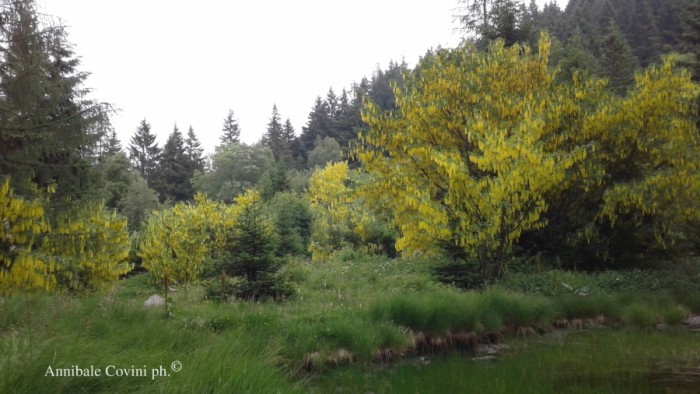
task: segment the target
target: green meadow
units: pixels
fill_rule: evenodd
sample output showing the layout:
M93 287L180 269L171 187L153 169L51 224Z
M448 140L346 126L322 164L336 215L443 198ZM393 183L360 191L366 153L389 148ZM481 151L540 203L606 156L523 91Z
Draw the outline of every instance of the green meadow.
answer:
M698 293L691 285L697 278L697 264L686 263L671 270L627 271L594 274L550 271L508 274L498 285L479 291L462 291L434 280L434 262L397 260L348 252L331 261L314 263L301 259L292 262L285 273L296 293L291 299L274 302L229 301L224 303L206 299L204 287L198 284L170 288L168 306L144 307L145 299L162 291L150 284L148 273L133 275L119 281L111 290L76 296L39 294L2 299L0 325L0 393L80 392L226 392L230 393L385 392L472 392L485 393L538 392L690 392L699 385L700 339L681 323L697 309ZM499 348L495 356L483 355L483 347ZM687 279L664 282L664 278L678 278L682 272Z

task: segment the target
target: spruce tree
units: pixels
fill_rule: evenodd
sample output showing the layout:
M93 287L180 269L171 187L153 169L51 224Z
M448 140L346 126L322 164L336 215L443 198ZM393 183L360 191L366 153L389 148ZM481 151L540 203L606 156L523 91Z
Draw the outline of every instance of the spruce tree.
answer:
M160 157L161 151L156 142L156 135L152 133L150 124L144 118L139 125L134 135L131 139L129 149L129 156L134 168L147 182L150 188L154 188L153 184L156 181L157 175L158 162Z
M236 119L235 120L233 110L229 110L228 114L224 121L223 127L222 129L223 133L220 138L221 145L219 146L223 147L227 145L240 142L240 129Z
M307 125L302 128L302 132L299 139L304 158L306 158L311 150L313 150L316 139L329 136L331 131L332 125L330 111L327 102L323 101L320 96L317 96L314 106L308 116Z
M30 0L16 1L3 0L0 4L0 105L0 173L10 175L13 188L18 195L30 196L49 185L56 185L56 192L51 196L53 201L65 198L74 200L93 195L96 176L92 167L93 155L102 136L98 123L106 122L109 106L84 98L89 90L82 87L88 75L78 71L79 59L73 52L65 29L40 16L35 2Z
M195 171L203 172L205 169L205 160L203 156L203 149L191 125L184 142L184 149L188 164L188 171L190 178L191 178Z
M618 95L623 95L634 82L634 72L638 66L638 62L618 25L611 19L606 33L602 40L601 53L601 70L604 77L608 78L609 84L609 88Z
M288 145L285 139L283 127L280 115L276 105L273 105L272 115L271 115L266 132L263 136L261 141L262 145L269 147L272 151L274 156L277 161L282 160L289 153Z
M110 128L103 139L103 156L113 156L119 153L124 152L120 141L114 128Z
M160 182L156 185L156 189L160 194L161 201L166 201L168 200L176 202L190 200L193 196L192 187L190 183L191 175L188 173L189 161L185 150L183 137L176 124L173 131L169 136L162 153L160 164Z

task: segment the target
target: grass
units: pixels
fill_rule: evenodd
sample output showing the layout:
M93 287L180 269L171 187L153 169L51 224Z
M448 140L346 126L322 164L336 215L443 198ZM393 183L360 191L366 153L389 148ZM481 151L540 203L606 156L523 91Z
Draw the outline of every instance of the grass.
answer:
M568 294L554 296L516 291L504 285L481 292L461 292L432 280L430 263L423 261L402 261L347 252L342 259L314 264L300 259L289 264L286 274L297 292L292 299L276 303L216 302L205 300L205 289L196 285L174 289L168 313L163 308L147 309L142 303L158 290L149 285L146 275L137 275L119 282L112 291L76 296L38 296L0 299L0 351L6 356L0 359L0 392L290 392L325 391L325 387L356 392L367 386L376 392L400 391L431 392L429 385L443 386L447 393L458 384L474 387L512 388L510 380L523 384L530 378L543 381L556 378L565 354L576 354L580 341L613 341L614 333L576 337L563 343L533 346L533 340L526 342L499 365L470 366L463 380L453 377L468 359L434 360L430 367L415 369L409 360L389 368L377 368L376 353L377 349L410 349L412 331L438 336L467 331L497 331L504 327L531 326L546 327L556 319L591 318L605 313L609 320L647 328L658 319L674 325L683 320L692 306L684 304L672 290L656 293L597 293L584 297ZM95 367L104 370L110 365L127 369L165 368L168 377L46 377L47 368ZM691 337L671 330L661 334L651 330L630 331L615 340L636 350L635 341L669 341L670 348ZM491 376L493 386L470 386L464 379L477 382L484 376ZM551 375L531 375L535 364ZM182 363L182 371L174 372L170 367L175 360ZM597 359L581 356L583 361L599 364ZM539 354L543 361L526 360ZM666 360L666 353L659 350L659 359ZM646 353L652 354L662 347L653 347ZM340 366L353 359L353 367ZM506 383L499 376L511 376ZM600 350L605 357L615 356Z
M316 392L359 393L363 392L386 393L473 393L635 393L692 392L698 386L683 383L681 378L674 381L667 378L689 366L697 366L700 343L689 338L687 333L677 331L655 332L632 330L616 331L605 330L565 336L562 340L534 341L512 340L509 349L498 362L485 364L457 356L431 358L428 365L410 360L388 367L365 367L360 365L341 370L334 370L315 379L312 383Z

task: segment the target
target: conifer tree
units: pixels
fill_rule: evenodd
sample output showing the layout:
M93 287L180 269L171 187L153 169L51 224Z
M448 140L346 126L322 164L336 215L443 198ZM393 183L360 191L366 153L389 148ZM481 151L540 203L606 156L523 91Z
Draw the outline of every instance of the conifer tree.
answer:
M109 109L108 105L84 98L89 90L82 86L88 74L77 71L80 63L67 40L66 30L38 12L33 0L13 1L5 0L0 3L0 107L0 173L12 175L13 188L20 195L31 196L36 194L37 186L42 190L54 184L56 191L51 197L52 201L66 198L77 199L93 194L95 176L91 163L103 130L96 124L106 121Z
M173 131L169 136L162 153L160 164L160 182L156 189L160 194L161 201L166 200L177 201L185 201L192 198L194 194L190 182L191 177L188 173L189 161L185 150L183 137L176 124Z
M234 143L238 143L240 140L240 129L236 119L235 120L233 110L229 110L228 114L224 121L223 127L222 129L223 133L220 138L221 147Z
M188 130L187 137L185 138L184 145L185 154L188 162L188 172L190 179L195 171L203 172L205 169L205 160L203 156L203 149L191 125Z
M112 156L123 151L122 147L121 142L118 137L116 131L112 126L109 130L105 135L103 139L103 156Z
M152 133L150 124L144 118L139 125L134 135L131 139L129 149L129 157L131 160L134 168L147 182L152 188L157 177L157 172L158 162L160 158L161 151L156 142L156 135Z
M609 23L607 31L603 39L601 49L601 61L602 75L609 79L609 87L616 93L620 95L624 94L634 81L634 72L638 66L638 62L618 25L612 19Z
M289 157L289 148L288 143L285 137L280 115L276 105L273 105L272 114L269 121L266 133L263 136L261 142L263 146L267 146L271 149L276 161L283 160L285 157Z

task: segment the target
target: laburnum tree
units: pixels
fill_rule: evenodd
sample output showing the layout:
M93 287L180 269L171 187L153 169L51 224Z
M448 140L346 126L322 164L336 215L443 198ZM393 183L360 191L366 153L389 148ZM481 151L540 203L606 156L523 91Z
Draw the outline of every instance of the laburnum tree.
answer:
M481 275L499 278L516 242L525 234L540 231L553 221L567 220L564 207L578 206L593 228L617 231L615 226L631 216L654 224L658 240L670 234L682 216L696 219L698 210L692 197L698 190L698 137L689 105L696 90L685 73L675 73L669 64L638 77L636 91L623 99L606 94L603 80L585 79L575 72L571 83L558 83L548 64L550 40L543 34L537 55L521 45L505 48L502 41L494 43L484 54L466 47L439 51L423 59L416 73L407 79L405 89L396 89L398 111L387 114L369 102L363 117L370 129L361 135L362 146L355 153L374 180L362 190L365 198L386 203L400 232L397 249L407 254L441 252L448 244L479 260Z
M180 203L167 210L156 211L147 219L140 242L138 256L142 258L142 264L157 282L163 281L184 283L189 282L198 277L205 259L210 253L212 246L209 230L210 226L218 226L221 222L215 215L216 205L198 194L195 198L195 203Z
M317 169L311 176L307 195L312 213L311 237L308 249L314 261L321 261L332 257L334 253L346 247L354 247L368 253L384 253L394 256L393 244L395 239L394 234L386 219L387 206L381 197L375 200L368 201L363 194L364 187L373 187L374 183L368 182L366 174L360 174L356 171L350 170L346 161L329 163L323 168Z
M41 253L58 268L57 281L60 287L72 291L102 288L112 283L122 275L128 273L134 267L126 261L129 254L130 244L127 222L123 217L117 216L116 212L107 212L103 203L81 205L72 210L65 212L54 221L52 230L44 238Z
M44 211L40 200L26 200L14 195L10 185L10 179L4 178L0 186L0 294L6 295L13 294L37 288L47 290L52 290L56 286L55 272L57 268L54 263L42 259L35 252L39 237L49 231L48 223L44 219Z

